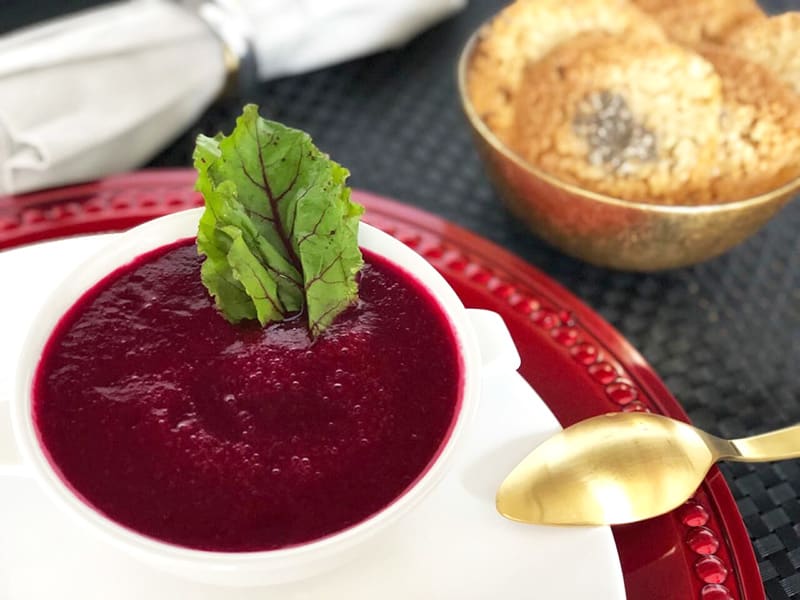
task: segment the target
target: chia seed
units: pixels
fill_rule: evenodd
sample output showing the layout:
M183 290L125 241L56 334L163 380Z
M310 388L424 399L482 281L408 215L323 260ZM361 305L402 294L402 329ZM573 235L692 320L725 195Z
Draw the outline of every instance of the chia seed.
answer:
M602 165L621 175L629 174L635 171L635 163L654 161L657 156L657 148L656 137L654 133L636 121L625 99L620 95L607 90L590 92L579 102L573 125L576 134L585 139L589 147L587 159L590 164L597 166Z

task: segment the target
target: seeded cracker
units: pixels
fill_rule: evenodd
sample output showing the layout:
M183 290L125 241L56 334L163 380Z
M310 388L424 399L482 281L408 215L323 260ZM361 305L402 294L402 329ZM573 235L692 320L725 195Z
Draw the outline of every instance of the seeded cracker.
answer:
M746 23L762 21L766 18L755 0L632 0L637 6L655 18L673 40L691 46L704 42L720 42L729 32Z
M695 204L708 200L710 176L713 172L720 134L721 82L712 65L696 54L670 42L640 39L626 39L601 33L585 33L559 46L538 62L530 63L525 72L514 107L514 121L508 144L524 159L558 178L595 191L635 201L669 204Z
M777 78L774 73L760 65L747 60L722 47L704 47L701 52L714 66L722 79L723 89L722 135L719 157L719 174L712 183L716 200L722 202L742 199L772 190L800 176L800 98L788 85Z
M759 63L775 72L784 81L793 87L796 92L800 95L800 12L788 12L783 14L747 24L726 37L725 44L745 58Z
M664 39L663 31L651 18L625 0L518 0L499 13L483 32L474 52L468 75L468 95L481 118L502 140L512 120L512 103L526 62L539 59L555 46L583 32L597 30L620 35Z

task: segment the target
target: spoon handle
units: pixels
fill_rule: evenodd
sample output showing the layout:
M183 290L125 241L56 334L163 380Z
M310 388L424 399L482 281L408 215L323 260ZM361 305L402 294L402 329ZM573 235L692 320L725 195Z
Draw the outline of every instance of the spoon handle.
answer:
M755 436L730 441L737 453L732 456L726 456L725 459L741 462L757 462L800 458L800 424L792 426Z

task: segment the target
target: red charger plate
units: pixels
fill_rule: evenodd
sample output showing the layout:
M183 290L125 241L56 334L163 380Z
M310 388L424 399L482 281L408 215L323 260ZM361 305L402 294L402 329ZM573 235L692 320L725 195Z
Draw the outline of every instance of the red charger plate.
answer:
M607 322L544 274L496 245L426 212L362 191L354 191L354 199L367 207L365 221L384 229L426 257L447 279L467 306L491 309L503 315L522 356L521 374L529 381L564 426L594 415L614 411L649 411L688 421L688 417L643 358ZM692 499L674 512L645 522L613 528L629 600L764 600L765 595L750 541L730 491L720 471L714 467ZM193 189L194 173L190 169L135 172L97 182L54 189L16 197L0 197L0 249L66 236L123 230L157 216L203 204Z

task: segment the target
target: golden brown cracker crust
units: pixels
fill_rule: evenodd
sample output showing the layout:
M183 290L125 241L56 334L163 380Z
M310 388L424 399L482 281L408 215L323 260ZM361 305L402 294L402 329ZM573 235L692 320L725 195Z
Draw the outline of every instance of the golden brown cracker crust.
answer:
M747 22L764 20L765 16L755 0L632 0L638 7L655 18L673 40L691 46L707 42L719 42L730 32Z
M699 49L703 56L712 63L722 79L723 89L723 110L721 120L722 136L719 150L718 173L712 182L712 190L718 201L724 202L744 199L770 191L800 176L800 98L789 85L778 79L772 71L740 56L725 47L707 46Z
M758 63L774 71L783 81L792 86L796 93L800 94L800 12L789 12L769 18L745 24L726 36L724 44L745 58Z
M663 39L664 35L657 23L626 0L518 0L497 14L481 32L468 68L467 84L469 97L479 116L492 130L501 135L511 123L513 98L526 63L540 58L555 46L582 32L596 30L623 35Z
M625 38L594 32L580 35L557 47L542 59L528 65L515 101L513 126L508 137L508 145L524 159L559 178L592 190L628 200L674 204L691 204L707 200L709 175L716 159L722 94L720 80L711 65L700 56L675 44L664 41ZM628 123L614 134L627 142L609 144L617 150L608 153L603 145L615 122ZM604 110L628 111L624 120L603 121Z

